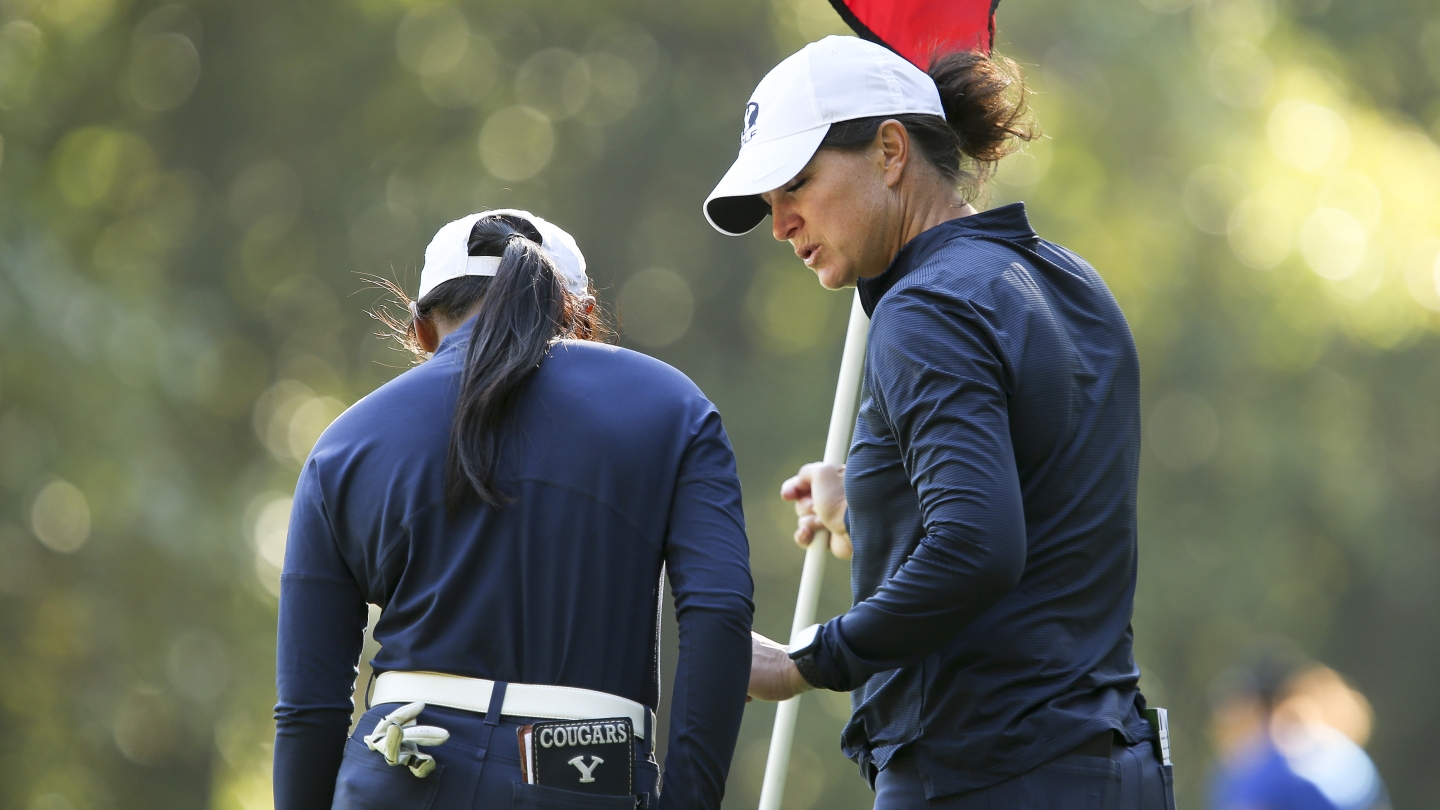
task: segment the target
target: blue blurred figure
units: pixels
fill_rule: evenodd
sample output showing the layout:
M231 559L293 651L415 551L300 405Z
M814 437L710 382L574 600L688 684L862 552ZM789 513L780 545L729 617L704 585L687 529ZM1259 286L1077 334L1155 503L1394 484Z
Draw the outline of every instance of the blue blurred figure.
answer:
M1362 747L1369 736L1373 717L1368 701L1331 668L1316 664L1295 668L1270 659L1243 673L1233 673L1220 692L1212 717L1219 762L1210 794L1212 810L1390 810L1389 800L1379 773Z

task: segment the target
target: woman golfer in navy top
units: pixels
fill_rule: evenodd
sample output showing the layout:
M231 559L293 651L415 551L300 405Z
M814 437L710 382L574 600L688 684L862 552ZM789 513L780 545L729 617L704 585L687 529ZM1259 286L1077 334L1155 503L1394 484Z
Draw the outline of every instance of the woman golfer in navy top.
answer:
M829 37L788 58L762 80L746 108L739 158L706 202L706 215L720 231L740 235L770 216L774 230L830 290L856 285L871 322L858 419L846 467L808 464L782 488L801 514L796 539L804 546L823 525L839 555L852 557L853 608L800 634L789 648L755 637L750 694L775 701L812 688L852 692L853 716L840 741L877 790L875 808L1164 808L1171 802L1170 769L1157 755L1132 653L1131 616L1136 573L1136 484L1140 435L1138 356L1125 320L1102 279L1078 256L1036 236L1020 203L980 212L969 204L982 180L1016 137L1030 137L1012 64L974 51L935 59L928 74L880 45L849 37Z
M280 600L274 786L278 810L326 808L719 808L743 709L749 665L752 585L733 453L715 408L685 376L657 360L598 342L604 331L574 240L552 224L521 211L491 211L443 227L428 248L409 335L430 358L350 407L321 437L303 468L295 494ZM652 712L659 698L658 611L663 568L673 588L680 634L663 794L659 791ZM368 710L347 739L368 603L381 606ZM530 726L532 746L522 750L521 727Z

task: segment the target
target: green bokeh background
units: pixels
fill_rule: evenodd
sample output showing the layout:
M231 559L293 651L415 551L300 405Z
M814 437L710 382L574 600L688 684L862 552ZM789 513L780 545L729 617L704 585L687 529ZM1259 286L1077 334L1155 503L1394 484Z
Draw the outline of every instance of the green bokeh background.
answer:
M824 0L546 0L542 2L351 0L147 3L130 0L0 0L0 724L0 807L37 810L161 807L268 808L276 576L290 489L312 441L336 413L406 367L406 358L374 335L372 274L414 287L425 241L442 222L483 207L526 206L574 232L627 345L676 364L718 403L735 444L747 495L760 632L786 635L800 564L778 482L822 449L849 295L820 291L801 264L765 233L722 239L700 217L699 203L735 153L742 103L765 70L806 41L844 28ZM1440 13L1430 0L1005 0L998 49L1024 63L1046 138L1005 163L989 202L1026 201L1039 232L1086 255L1114 289L1141 346L1145 424L1135 647L1151 702L1171 708L1181 806L1201 807L1210 760L1206 695L1217 675L1263 644L1286 644L1335 666L1372 699L1378 720L1370 748L1399 808L1440 806L1440 772L1433 767L1440 592ZM848 709L843 695L807 695L802 709L786 808L868 808L872 796L836 746ZM773 707L749 707L725 806L754 806ZM848 604L847 570L830 565L820 612L832 616Z

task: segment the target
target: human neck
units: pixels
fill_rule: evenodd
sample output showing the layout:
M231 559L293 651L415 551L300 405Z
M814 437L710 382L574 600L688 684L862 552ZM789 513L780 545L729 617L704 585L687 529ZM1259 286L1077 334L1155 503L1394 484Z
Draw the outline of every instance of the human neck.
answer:
M899 242L892 256L920 234L944 222L974 214L978 211L962 198L957 190L939 177L927 178L911 189L911 193L902 195L900 217Z
M435 324L436 339L437 345L448 336L456 331L478 313L481 303L477 301L467 313L457 320L453 320L437 318Z
M880 214L884 221L881 253L873 254L867 268L858 273L857 280L876 277L884 272L903 248L918 235L944 222L974 214L978 211L965 201L956 189L936 178L901 189L889 211Z
M436 337L437 344L443 342L448 336L456 331L464 323L461 321L437 320L435 327Z

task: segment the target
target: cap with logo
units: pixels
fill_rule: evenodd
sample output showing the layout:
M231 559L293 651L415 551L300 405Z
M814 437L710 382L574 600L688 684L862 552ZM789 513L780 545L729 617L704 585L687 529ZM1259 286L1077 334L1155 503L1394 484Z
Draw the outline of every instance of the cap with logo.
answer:
M469 238L475 223L483 217L508 215L524 219L533 224L542 237L541 247L551 258L568 290L577 297L587 295L589 282L585 260L572 236L562 229L542 218L525 211L516 209L497 209L469 215L451 222L440 228L425 250L425 259L416 300L422 299L439 284L452 279L470 275L495 276L502 262L499 256L469 256Z
M760 81L745 108L739 155L704 203L705 218L720 232L736 236L753 230L769 213L769 206L757 195L778 188L793 179L813 157L833 122L888 115L920 114L945 115L937 86L925 72L884 46L853 37L831 36L810 44L777 65Z

